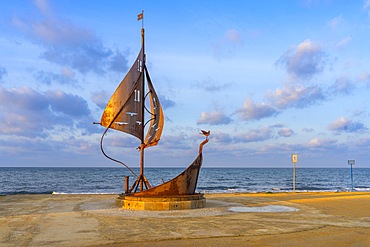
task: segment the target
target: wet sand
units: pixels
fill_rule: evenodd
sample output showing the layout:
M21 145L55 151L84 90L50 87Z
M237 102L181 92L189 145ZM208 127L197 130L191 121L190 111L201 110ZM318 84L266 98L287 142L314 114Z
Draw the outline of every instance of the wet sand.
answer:
M0 247L15 246L175 246L310 246L370 246L370 193L352 192L324 193L268 193L246 194L206 194L207 206L202 209L171 211L137 211L120 209L115 206L116 195L13 195L0 197Z

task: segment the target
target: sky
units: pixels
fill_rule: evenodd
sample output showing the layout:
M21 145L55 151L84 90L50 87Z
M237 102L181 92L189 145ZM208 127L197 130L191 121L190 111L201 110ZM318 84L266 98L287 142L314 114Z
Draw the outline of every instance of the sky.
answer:
M0 2L0 140L0 167L44 166L51 167L121 167L101 154L99 143L104 128L91 123L99 121L108 100L135 60L141 45L141 21L137 21L137 15L144 10L145 43L148 70L164 110L165 125L161 141L157 146L146 149L145 167L186 167L196 158L199 144L204 138L198 131L211 130L210 140L203 149L203 167L292 167L291 154L298 154L297 167L349 167L348 160L356 160L354 168L370 167L370 0L360 1L333 0L239 1L181 0L177 1L151 0L124 1L46 0L14 0ZM139 140L124 133L112 130L106 136L105 146L107 153L132 167L139 167L139 153L135 148L140 144Z

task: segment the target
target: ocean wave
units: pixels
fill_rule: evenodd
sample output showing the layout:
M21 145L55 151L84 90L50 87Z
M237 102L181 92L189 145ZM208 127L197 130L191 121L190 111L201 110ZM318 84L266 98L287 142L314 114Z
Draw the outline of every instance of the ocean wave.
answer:
M366 187L360 187L358 188L354 188L355 191L366 192L370 192L370 188Z
M58 195L64 195L62 194L69 195L101 195L99 194L103 195L108 194L117 195L121 193L105 192L52 192L52 194L56 195L60 194Z
M18 195L35 194L53 194L53 191L11 191L7 192L0 192L0 195L6 196L4 195Z

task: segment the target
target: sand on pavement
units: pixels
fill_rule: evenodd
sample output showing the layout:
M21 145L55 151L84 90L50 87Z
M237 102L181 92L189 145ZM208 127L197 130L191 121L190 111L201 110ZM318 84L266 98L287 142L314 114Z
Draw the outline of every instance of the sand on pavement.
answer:
M202 209L167 211L137 211L120 209L115 206L116 195L9 195L0 197L0 247L17 246L206 246L326 246L370 246L370 192L319 192L317 193L263 193L247 194L206 194L207 206Z

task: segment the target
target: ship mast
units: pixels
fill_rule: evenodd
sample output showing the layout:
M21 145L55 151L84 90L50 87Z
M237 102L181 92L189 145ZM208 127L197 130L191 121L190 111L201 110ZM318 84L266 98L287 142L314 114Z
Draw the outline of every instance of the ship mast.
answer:
M142 69L143 76L142 77L143 82L142 83L141 95L140 95L143 106L141 110L142 110L142 118L143 116L142 128L141 145L140 152L140 191L143 191L144 177L144 133L145 125L144 127L145 119L144 114L145 102L145 98L144 94L145 90L145 77L144 72L146 59L145 58L145 47L144 36L143 17L144 11L142 11L141 16L140 15L142 21L141 38L143 54Z
M142 79L141 77L142 83L141 82L142 87L138 90L140 90L140 100L142 104L141 114L142 118L141 129L141 134L140 138L141 142L139 147L140 155L140 173L133 185L129 191L129 192L136 191L138 187L141 193L144 189L144 185L146 189L150 189L151 187L150 183L147 180L144 174L144 157L145 141L144 134L146 122L145 121L145 79L145 63L146 61L144 35L144 20L143 22L144 14L143 10L142 13L138 15L138 20L142 21L141 35L142 55L137 61L138 65L138 69L142 75Z
M143 57L141 58L142 62L141 68L142 78L142 86L141 91L142 93L140 94L141 100L143 106L141 110L143 120L141 125L142 129L141 143L140 148L140 174L138 178L138 180L140 191L144 191L144 184L146 188L146 189L151 188L151 186L147 180L144 174L144 154L145 144L144 139L145 123L145 72L144 74L145 68L146 59L145 48L145 41L144 36L145 38L144 21L144 11L142 11L142 13L138 15L138 20L142 20L141 37L142 49L143 53Z

